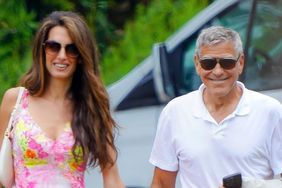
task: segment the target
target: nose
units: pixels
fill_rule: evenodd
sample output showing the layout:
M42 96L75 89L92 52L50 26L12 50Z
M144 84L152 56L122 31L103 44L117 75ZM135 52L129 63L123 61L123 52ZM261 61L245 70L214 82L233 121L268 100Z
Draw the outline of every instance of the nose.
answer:
M57 57L60 59L66 59L67 58L65 48L63 47L61 47L60 51L58 53Z
M212 71L214 75L215 74L217 76L221 76L219 75L223 74L224 70L223 69L220 65L218 62Z

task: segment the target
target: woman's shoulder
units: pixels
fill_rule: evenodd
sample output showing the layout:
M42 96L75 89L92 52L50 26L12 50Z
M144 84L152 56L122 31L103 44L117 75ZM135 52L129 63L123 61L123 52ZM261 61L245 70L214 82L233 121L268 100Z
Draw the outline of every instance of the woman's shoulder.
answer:
M1 106L6 108L8 110L12 110L16 102L20 89L20 87L13 87L15 88L11 88L7 90L5 91L7 92L5 92L3 97Z
M8 124L8 123L10 116L11 112L12 112L14 107L16 103L17 97L20 90L20 87L15 87L17 88L12 88L7 90L4 94L1 104L0 113L0 141L5 129Z
M17 97L21 87L13 87L15 88L11 88L5 91L3 98L7 99L8 100L12 100L12 101L17 99Z

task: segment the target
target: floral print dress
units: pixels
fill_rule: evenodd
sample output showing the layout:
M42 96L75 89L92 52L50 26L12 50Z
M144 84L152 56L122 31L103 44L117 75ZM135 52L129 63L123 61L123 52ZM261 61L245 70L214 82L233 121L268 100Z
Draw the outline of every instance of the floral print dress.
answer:
M15 177L15 183L14 187L19 188L76 188L84 188L84 174L86 167L86 163L81 157L76 160L75 159L72 152L72 147L74 143L74 139L70 123L66 124L63 133L55 140L48 138L31 116L28 110L28 92L25 88L22 98L21 103L18 108L14 117L12 137L13 154ZM76 147L75 152L78 156L82 156L82 151L81 147Z

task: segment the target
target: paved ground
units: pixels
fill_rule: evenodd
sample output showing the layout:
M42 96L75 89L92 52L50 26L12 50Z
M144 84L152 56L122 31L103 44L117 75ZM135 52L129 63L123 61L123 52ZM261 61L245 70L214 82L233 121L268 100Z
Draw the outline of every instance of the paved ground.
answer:
M148 161L150 154L155 134L156 127L157 121L159 114L159 108L153 107L145 107L147 108L142 108L120 112L115 114L115 118L117 122L121 127L119 133L117 141L117 145L119 149L118 163L120 174L126 186L139 187L149 187L153 174L153 167ZM86 186L89 188L102 188L102 178L97 170L92 170L86 173Z

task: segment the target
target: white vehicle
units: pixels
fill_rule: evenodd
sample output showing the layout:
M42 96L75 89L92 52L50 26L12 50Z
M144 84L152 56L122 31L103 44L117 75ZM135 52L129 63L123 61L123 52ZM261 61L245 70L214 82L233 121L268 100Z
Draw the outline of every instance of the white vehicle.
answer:
M197 89L201 82L194 69L193 55L196 38L202 28L212 25L222 25L233 29L239 32L244 44L246 60L245 70L241 78L247 88L259 91L266 94L275 97L282 102L282 0L217 0L188 22L174 34L163 43L159 44L155 44L151 55L142 62L122 79L112 85L108 88L114 117L116 121L121 128L117 137L117 145L119 149L118 163L120 174L127 187L149 187L152 179L154 167L148 162L154 138L159 115L165 104L170 100L175 97ZM97 173L93 172L86 175L86 183L87 187L92 187L97 184L95 187L102 187L102 183L100 178Z

